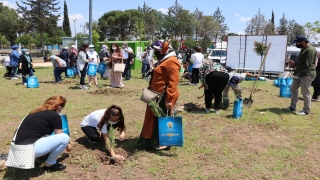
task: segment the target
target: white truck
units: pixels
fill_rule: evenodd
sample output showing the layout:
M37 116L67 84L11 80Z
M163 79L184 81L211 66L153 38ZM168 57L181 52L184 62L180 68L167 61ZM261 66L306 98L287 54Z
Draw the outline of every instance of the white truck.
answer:
M216 62L223 64L226 64L227 48L227 42L224 41L216 43L215 48L210 51L208 57L208 59L213 61Z

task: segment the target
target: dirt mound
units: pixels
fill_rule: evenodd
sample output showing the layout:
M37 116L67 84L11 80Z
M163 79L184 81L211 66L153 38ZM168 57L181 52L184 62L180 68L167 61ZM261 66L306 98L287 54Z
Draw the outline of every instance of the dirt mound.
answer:
M101 89L93 91L87 92L90 94L101 94L112 95L110 94L117 95L131 93L132 91L125 90L118 88L107 88L105 89Z
M190 103L186 103L185 105L184 103L184 110L188 112L197 111L201 111L205 108L203 107L199 104Z

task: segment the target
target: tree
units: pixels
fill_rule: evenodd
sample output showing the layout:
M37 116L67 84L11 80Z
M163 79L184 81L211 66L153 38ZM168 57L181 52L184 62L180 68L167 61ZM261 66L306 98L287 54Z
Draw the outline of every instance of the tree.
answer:
M220 11L219 6L216 11L215 11L213 15L214 19L218 22L220 28L219 31L218 30L214 36L215 40L216 43L218 38L221 40L222 40L221 37L226 34L227 34L228 28L226 24L224 24L225 18L222 14L221 15L222 11Z
M259 9L256 15L251 20L247 22L247 28L245 30L246 33L250 35L263 35L265 31L265 26L266 28L267 22L265 17L266 16L261 13L260 8Z
M143 23L139 26L144 29L141 32L139 36L144 36L142 37L146 39L150 39L153 41L155 34L155 33L158 29L157 28L157 22L162 19L157 19L159 12L155 10L150 7L144 2L144 5L141 7L138 6L138 10L141 12L143 21L141 22Z
M198 9L197 7L193 14L195 22L194 21L195 32L196 40L199 40L199 32L201 28L200 25L201 18L203 17L203 12L198 10ZM196 42L197 44L198 46L198 41Z
M65 34L67 37L71 37L71 32L69 18L67 5L65 0L64 2L64 14L63 25L63 29L65 33Z
M99 33L94 30L92 32L92 43L96 48L100 45L98 43L100 39L100 37Z
M6 37L0 34L0 44L1 48L6 47L9 42L6 38Z
M186 47L191 48L196 47L197 46L197 42L193 39L195 38L189 37L185 39L184 44Z
M113 38L121 40L125 40L131 36L135 36L137 35L136 22L142 21L142 16L140 11L133 9L128 9L130 10L120 11L117 10L106 13L98 20L98 24L100 28L100 36L109 38Z
M99 25L97 21L93 20L92 23L92 31L95 30L93 31L99 32L100 30ZM89 32L89 22L87 22L85 23L85 27ZM102 41L104 40L103 38Z
M201 43L203 48L201 49L205 52L207 47L211 44L211 40L213 36L214 37L220 29L219 24L214 18L213 16L203 16L203 18L201 18L201 20L200 24L202 28L200 30L200 36L204 37L203 38L202 43Z
M268 35L272 35L276 34L275 30L274 17L274 13L272 9L272 14L271 21L268 21L270 22L266 25L265 30L265 32L264 33Z
M19 18L17 13L15 10L3 5L2 1L1 3L0 1L0 20L1 24L0 29L0 33L1 35L6 37L5 39L9 40L13 45L14 43L14 42L16 38L17 31L19 26L18 27Z
M313 24L309 22L304 25L305 28L307 32L306 33L308 39L312 38L319 43L320 41L320 36L319 38L320 32L320 21L315 21Z
M54 33L52 34L54 35L49 36L49 37L51 44L62 44L62 37L65 37L66 36L65 32L62 27L58 27Z
M21 0L22 4L21 6L17 1L17 5L18 7L17 12L23 16L23 22L24 28L28 31L38 31L40 34L41 43L42 51L42 55L45 56L44 45L44 36L43 38L44 33L48 33L49 35L53 35L57 27L57 23L59 15L61 14L55 15L52 13L57 13L60 8L61 7L55 7L60 3L55 0L36 0L38 1L30 0L24 0L26 1Z
M285 13L283 13L282 17L279 21L279 26L277 28L277 32L279 35L283 35L288 33L288 20L286 18Z
M26 35L20 36L18 37L15 42L16 42L16 44L20 43L24 46L28 47L29 49L29 47L33 42L34 44L34 40L33 37L28 34L24 34Z

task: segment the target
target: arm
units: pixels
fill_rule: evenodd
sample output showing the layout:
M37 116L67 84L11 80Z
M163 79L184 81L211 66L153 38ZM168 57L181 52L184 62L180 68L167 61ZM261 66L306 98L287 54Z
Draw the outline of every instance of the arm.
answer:
M254 75L250 73L246 73L247 78L248 77L257 78L259 77L258 74Z
M166 60L168 64L164 65L167 67L165 71L168 78L168 82L166 90L167 94L165 102L166 108L172 108L174 103L175 103L174 100L176 100L176 96L178 96L179 90L178 92L179 75L180 69L180 65L173 60Z
M79 56L80 60L81 60L86 63L90 62L88 61L90 60L86 59L86 52L85 54L82 50L79 54Z
M124 130L120 132L119 140L123 140L125 136L125 132L126 128L124 128Z
M19 69L22 69L22 62L23 60L22 55L19 59L20 63L19 61Z
M59 58L55 59L59 67L62 68L62 67L58 59Z
M111 148L111 143L109 139L107 134L102 133L103 139L104 137L106 147L107 149L110 153L111 157L114 157L119 160L124 160L124 157L120 155L115 154L115 153L112 147Z

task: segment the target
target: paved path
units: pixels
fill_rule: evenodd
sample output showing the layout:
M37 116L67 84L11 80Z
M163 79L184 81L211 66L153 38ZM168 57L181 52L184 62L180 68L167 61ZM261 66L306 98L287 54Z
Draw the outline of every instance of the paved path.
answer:
M33 62L34 67L49 67L53 66L51 62L45 62L47 63L41 62Z

